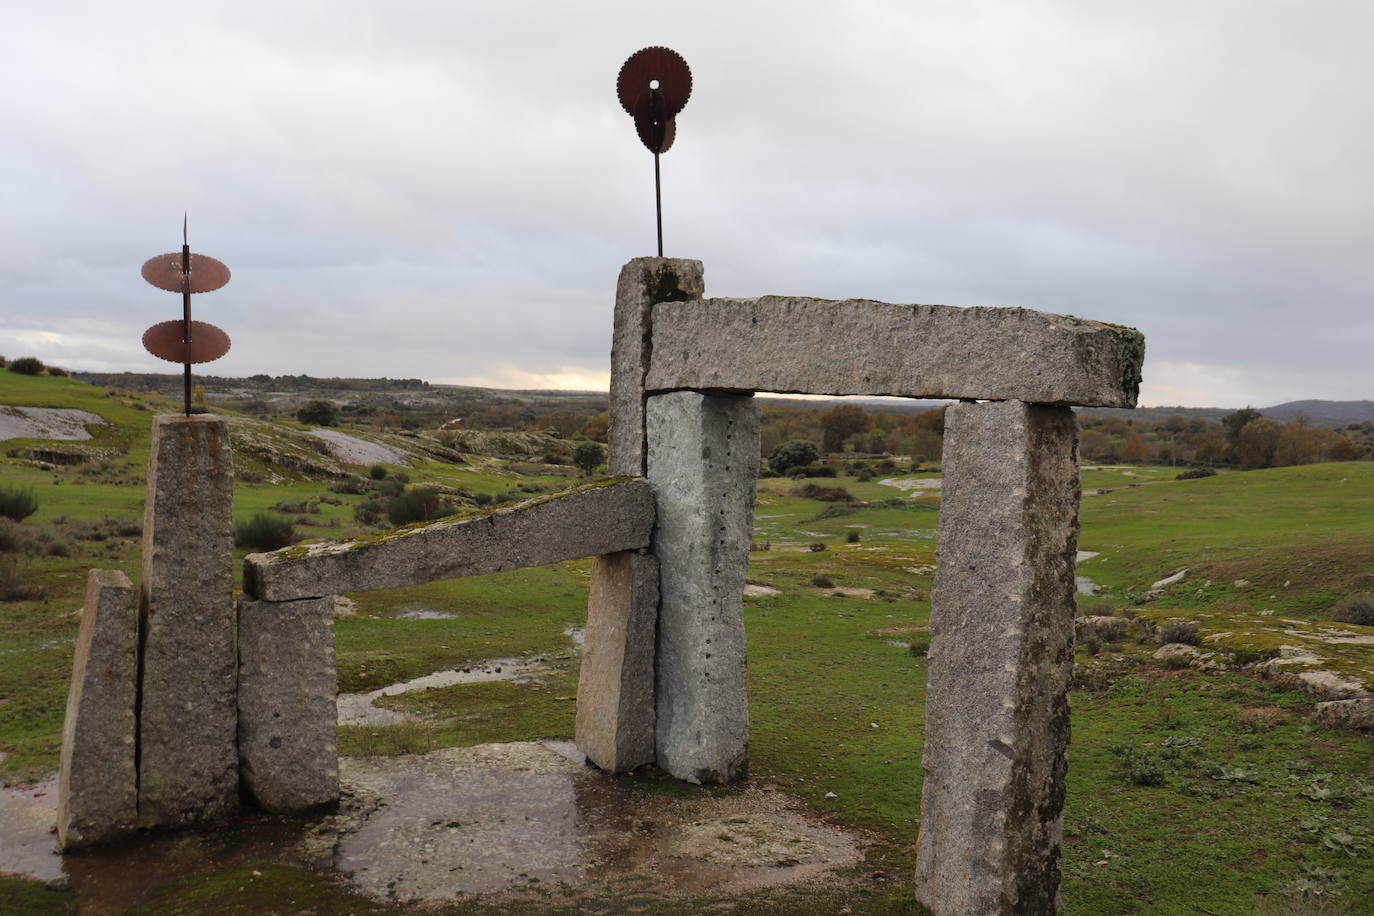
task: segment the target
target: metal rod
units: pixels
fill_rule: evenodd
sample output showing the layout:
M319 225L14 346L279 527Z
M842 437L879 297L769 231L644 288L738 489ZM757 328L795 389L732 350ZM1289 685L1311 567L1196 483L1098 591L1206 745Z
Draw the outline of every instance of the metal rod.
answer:
M662 210L659 153L655 151L654 156L655 180L655 189L657 228L658 256L663 258Z
M191 327L190 257L189 245L185 240L185 222L184 225L184 242L182 252L183 295L183 340L186 359L183 365L184 413L188 418L191 414Z

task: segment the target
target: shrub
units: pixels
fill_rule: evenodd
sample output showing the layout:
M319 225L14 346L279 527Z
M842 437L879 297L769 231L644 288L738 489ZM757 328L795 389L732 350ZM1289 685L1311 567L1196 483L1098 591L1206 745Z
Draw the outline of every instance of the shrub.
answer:
M1165 762L1158 750L1147 748L1137 748L1130 746L1119 746L1112 749L1118 758L1118 772L1132 783L1139 786L1160 786L1164 784L1166 772Z
M822 552L827 549L827 545L823 542L816 541L818 542L812 542L809 546L809 550L812 552Z
M606 452L604 448L595 442L585 442L578 445L574 452L573 459L574 464L582 470L585 475L589 475L606 460Z
M811 483L807 483L798 490L798 494L807 498L830 502L848 502L853 501L853 497L845 488L836 486L832 487Z
M927 657L931 644L931 635L928 633L918 633L913 635L909 643L908 648L909 654L915 657Z
M837 471L834 466L812 464L794 468L789 471L789 476L796 478L833 478L837 476Z
M26 583L20 571L18 562L12 558L0 558L0 602L12 602L44 599L46 593L43 588Z
M1374 626L1374 595L1362 595L1348 596L1336 604L1330 613L1333 621L1366 626Z
M364 493L367 489L363 481L357 478L351 477L337 481L329 486L331 492L356 495Z
M1178 474L1175 479L1180 480L1200 479L1209 477L1216 476L1217 472L1212 468L1208 467L1191 469Z
M1102 645L1101 641L1095 633L1088 633L1081 642L1085 652L1090 655L1095 656L1101 651Z
M11 362L8 366L9 371L27 375L40 375L45 368L43 363L35 357L22 357Z
M387 516L393 525L402 525L434 519L446 514L447 504L442 498L438 489L433 487L420 487L410 489L391 499L387 506Z
M317 514L320 510L318 504L312 501L305 500L296 502L286 501L280 501L271 507L273 510L292 515L301 514Z
M21 522L38 510L39 504L32 488L24 488L6 485L0 487L0 515L16 522Z
M820 575L812 577L811 585L818 588L827 589L831 589L835 587L834 582L826 576Z
M378 497L371 497L354 506L354 519L363 525L374 525L381 522L386 512L386 503Z
M852 544L860 542L860 533L856 530L849 530L846 535L846 542Z
M297 420L303 424L321 426L335 426L339 423L337 410L333 404L324 400L312 400L300 408L297 412Z
M813 464L818 461L820 456L817 447L812 443L798 440L794 440L777 447L768 457L768 464L773 471L780 475L787 475L795 468Z
M493 501L493 495L486 493L479 493L473 498L476 505L480 507L485 507L491 505Z
M1174 644L1198 645L1199 639L1198 625L1191 621L1171 621L1161 626L1158 631L1157 640L1161 645Z
M369 470L369 476L374 480L381 480L386 478L388 473L387 468L382 464L378 463L372 465Z
M56 366L47 366L47 375L55 377L68 377L68 371Z
M256 548L260 550L274 550L289 546L294 540L294 530L291 521L274 516L264 512L258 512L248 521L238 523L235 527L235 541L238 546Z

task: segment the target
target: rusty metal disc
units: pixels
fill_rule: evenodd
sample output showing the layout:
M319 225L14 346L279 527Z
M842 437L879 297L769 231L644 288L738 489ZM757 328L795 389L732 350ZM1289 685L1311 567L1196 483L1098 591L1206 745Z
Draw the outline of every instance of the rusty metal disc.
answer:
M672 120L685 106L692 91L692 76L686 61L676 52L662 46L651 46L636 52L623 64L617 79L617 94L624 110L632 116L636 114L636 104L642 94L657 88L661 94L664 107L662 120ZM658 87L650 85L656 80Z
M146 261L141 269L142 276L151 284L161 289L173 292L203 293L221 288L230 281L230 270L225 264L204 254L190 253L190 289L186 289L186 278L182 271L182 253L176 252L157 256Z
M641 140L651 153L664 153L671 147L675 136L675 119L670 118L664 119L658 114L663 110L659 94L656 90L642 94L636 103L634 120L637 132Z
M224 331L208 322L192 321L192 340L188 345L183 336L183 320L172 320L153 325L143 334L143 344L150 353L162 359L177 363L205 363L218 359L230 350L230 339Z

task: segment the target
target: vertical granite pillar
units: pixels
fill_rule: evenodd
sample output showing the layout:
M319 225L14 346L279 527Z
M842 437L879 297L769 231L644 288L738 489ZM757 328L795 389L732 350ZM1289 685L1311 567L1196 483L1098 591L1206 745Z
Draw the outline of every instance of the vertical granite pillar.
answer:
M612 344L608 441L608 472L612 475L644 476L645 472L645 447L644 380L649 368L652 345L651 330L651 310L654 303L698 299L704 295L703 265L700 261L651 257L631 259L621 270L617 284Z
M279 814L337 802L339 795L333 596L272 603L243 597L239 605L238 750L244 786L262 808Z
M138 630L137 610L132 583L122 571L90 570L77 642L64 726L60 761L57 832L62 850L104 842L137 829L136 721Z
M577 696L576 744L593 764L610 772L627 772L655 760L654 658L659 596L658 563L649 551L623 551L598 557L593 568L588 604L587 624Z
M741 775L747 770L748 724L743 596L753 525L753 508L760 455L760 413L751 395L680 391L652 396L647 403L648 477L654 487L658 512L653 548L659 564L660 596L656 669L656 753L658 765L675 777L698 783L720 783Z
M212 415L165 415L154 418L143 535L142 608L142 664L139 716L139 818L141 826L182 826L217 818L238 808L232 548L232 466L226 420Z
M932 598L932 634L923 767L925 772L917 860L917 898L937 916L1057 913L1073 642L1074 579L1079 493L1076 420L1070 409L1004 401L953 404L946 415L938 568Z

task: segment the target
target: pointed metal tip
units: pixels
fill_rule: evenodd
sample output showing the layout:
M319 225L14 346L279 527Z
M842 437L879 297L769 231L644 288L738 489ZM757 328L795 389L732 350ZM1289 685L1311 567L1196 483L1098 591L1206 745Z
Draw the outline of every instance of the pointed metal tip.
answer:
M189 244L188 239L188 212L184 210L183 225L183 244Z

